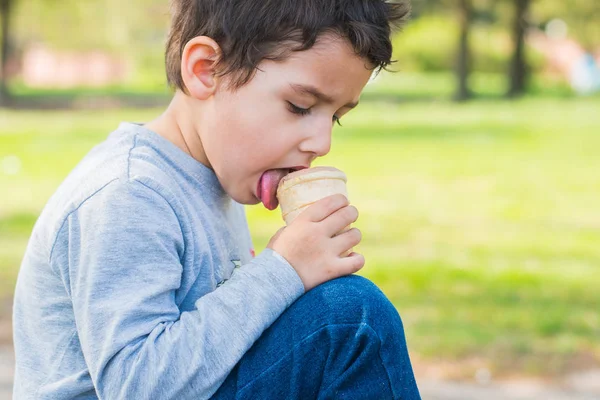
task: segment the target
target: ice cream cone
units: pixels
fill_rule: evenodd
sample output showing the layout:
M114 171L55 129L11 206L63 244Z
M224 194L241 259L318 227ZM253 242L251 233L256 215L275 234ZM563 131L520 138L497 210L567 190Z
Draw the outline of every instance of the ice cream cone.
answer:
M277 196L281 209L283 219L287 225L291 224L293 220L307 208L314 203L324 198L338 193L342 194L348 198L347 188L346 186L347 178L344 172L332 167L315 167L294 172L287 175L280 181L277 191ZM337 234L351 230L351 225L349 225ZM344 255L351 254L351 250Z

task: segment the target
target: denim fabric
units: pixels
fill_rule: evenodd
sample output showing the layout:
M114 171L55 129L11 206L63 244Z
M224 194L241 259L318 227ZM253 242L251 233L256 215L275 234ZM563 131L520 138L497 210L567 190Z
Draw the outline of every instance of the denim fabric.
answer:
M402 323L399 314L381 291L370 280L353 275L324 283L305 294L283 313L243 357L213 398L217 400L240 399L286 399L290 400L329 399L383 400L390 399L414 400L420 398L409 357Z

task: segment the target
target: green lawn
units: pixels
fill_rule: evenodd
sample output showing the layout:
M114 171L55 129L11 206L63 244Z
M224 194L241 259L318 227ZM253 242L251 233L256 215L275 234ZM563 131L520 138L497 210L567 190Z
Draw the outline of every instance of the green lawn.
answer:
M600 98L577 99L570 96L530 97L513 103L489 98L461 106L443 101L401 102L382 102L380 94L395 94L384 79L373 84L360 107L342 120L343 128L336 128L332 153L318 164L334 165L348 172L351 201L362 211L357 225L365 236L360 248L368 262L362 273L375 281L393 301L404 318L411 353L422 360L479 360L496 371L523 373L559 373L575 367L600 366L600 178ZM79 159L123 120L145 121L160 110L57 112L0 111L0 291L9 297L30 230L47 198ZM258 250L263 247L281 223L278 211L272 213L258 207L249 207L249 219Z

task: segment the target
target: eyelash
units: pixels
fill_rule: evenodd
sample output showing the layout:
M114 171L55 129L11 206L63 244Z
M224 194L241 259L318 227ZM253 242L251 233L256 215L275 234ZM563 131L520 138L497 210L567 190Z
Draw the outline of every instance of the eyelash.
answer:
M289 106L290 111L295 114L303 116L308 115L310 114L311 110L312 109L307 109L301 108L297 106L290 102L287 102ZM342 126L340 120L341 119L334 115L333 118L333 122L339 124L337 125Z

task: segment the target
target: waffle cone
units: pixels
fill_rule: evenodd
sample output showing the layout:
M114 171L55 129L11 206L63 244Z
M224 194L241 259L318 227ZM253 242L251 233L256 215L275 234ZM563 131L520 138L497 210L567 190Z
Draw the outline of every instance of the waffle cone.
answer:
M326 197L336 194L342 194L348 199L346 183L347 183L347 178L345 173L333 167L316 167L314 168L301 170L289 174L282 179L278 186L277 195L281 209L283 219L287 225L291 224L293 220L307 208L314 203ZM350 224L337 234L345 232L352 228ZM350 250L346 255L350 254Z

